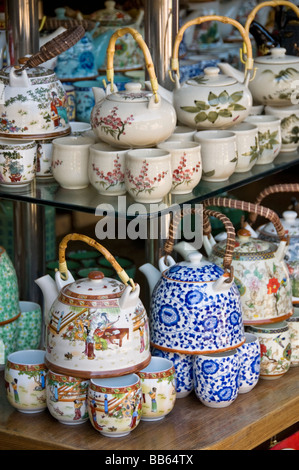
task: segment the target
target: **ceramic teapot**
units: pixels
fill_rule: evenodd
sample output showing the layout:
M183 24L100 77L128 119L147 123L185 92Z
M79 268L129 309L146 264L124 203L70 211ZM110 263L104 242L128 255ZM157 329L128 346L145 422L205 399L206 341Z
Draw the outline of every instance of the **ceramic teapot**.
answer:
M270 50L270 55L260 56L254 60L254 73L253 77L249 83L249 89L251 92L255 103L273 106L287 106L292 104L292 97L294 93L294 82L299 79L299 57L292 56L286 54L286 49L279 47L275 47ZM276 1L263 2L253 9L246 22L245 26L245 30L248 35L250 26L257 12L265 6L272 6L285 5L294 10L299 18L299 8L291 2L281 0L276 2ZM244 81L244 75L229 64L219 64L219 68L228 75L240 81Z
M152 147L165 140L173 133L177 120L175 111L172 105L158 95L157 90L158 85L149 51L141 35L136 30L129 28L123 28L112 35L107 51L107 78L110 83L106 88L106 92L101 88L93 88L96 103L91 113L91 126L99 139L113 146L125 148L133 148ZM126 84L124 91L118 92L114 84L114 75L113 62L116 39L129 32L133 36L143 50L151 82L152 92L141 90L141 84L132 82Z
M49 368L55 372L88 379L92 378L109 377L124 375L140 370L148 364L150 360L148 319L144 307L139 298L140 288L126 273L107 250L93 239L79 234L69 234L61 242L59 248L59 269L55 275L55 281L48 275L36 280L44 295L46 308L46 361ZM106 278L102 272L96 271L91 272L88 277L75 281L68 269L65 259L65 251L69 240L76 240L83 241L101 252L117 272L121 282L116 279Z
M232 265L234 272L235 281L239 289L242 305L243 321L245 325L264 323L275 323L288 318L293 314L292 295L292 289L288 270L284 258L287 249L288 243L285 231L276 213L262 206L232 199L218 197L204 201L204 206L220 206L241 209L250 213L254 212L267 218L274 224L280 241L279 245L263 240L258 239L256 233L253 237L249 229L243 228L238 232L232 260ZM224 258L225 241L215 242L210 230L205 229L203 243L210 260L221 266Z
M234 282L231 267L232 254L234 245L235 233L233 225L225 215L214 211L206 210L206 215L216 217L223 221L228 235L226 245L224 264L224 269L204 258L197 250L185 242L178 243L174 248L174 235L182 216L189 212L185 209L183 213L179 212L174 217L169 231L170 235L164 246L165 255L159 259L159 270L149 263L138 268L146 277L149 283L151 291L150 320L151 343L154 348L164 351L187 354L198 354L225 351L239 347L245 340L239 292ZM170 255L173 248L185 256L185 261L176 263ZM189 209L197 217L201 217L201 213L196 209Z
M174 44L171 65L174 76L173 80L175 84L175 88L173 92L173 101L177 115L178 120L189 127L199 129L225 129L244 120L249 114L252 104L252 97L248 88L248 84L250 76L250 71L252 67L252 49L250 40L243 27L239 22L226 17L214 15L203 17L199 17L183 25L180 29L176 37ZM187 28L192 25L198 25L207 21L218 21L231 24L237 28L241 34L248 50L244 79L242 83L232 77L220 74L220 69L217 67L206 68L203 75L191 78L182 84L180 84L179 77L179 65L178 56L180 43Z
M29 138L36 140L56 137L69 134L70 130L67 114L67 99L64 88L53 71L40 65L72 46L84 35L84 27L78 26L63 32L42 46L39 52L31 56L20 59L20 65L6 67L0 71L0 86L2 99L0 101L0 137Z

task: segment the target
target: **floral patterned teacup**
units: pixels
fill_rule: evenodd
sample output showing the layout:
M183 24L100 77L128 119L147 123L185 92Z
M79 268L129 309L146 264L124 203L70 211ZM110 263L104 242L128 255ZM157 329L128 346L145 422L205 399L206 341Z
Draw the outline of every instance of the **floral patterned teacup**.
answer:
M141 420L150 421L163 419L173 408L175 403L176 397L175 370L173 363L168 359L160 357L152 357L148 366L137 373L141 381L143 401L142 402L142 407Z
M260 344L257 336L251 333L245 332L245 343L237 349L238 355L239 353L240 366L239 389L239 393L247 393L253 389L257 383L259 379L260 371Z
M170 192L172 184L171 154L167 151L156 148L139 149L129 150L126 155L125 160L126 169L125 172L125 182L126 188L129 193L137 202L144 203L155 203L159 202Z
M2 138L0 141L0 185L3 185L7 187L18 187L28 185L35 178L36 172L36 168L37 146L35 141L28 141L21 139L16 139Z
M251 123L242 122L230 128L230 130L236 134L237 140L237 145L238 159L235 171L235 173L238 173L250 171L255 164L260 154L259 141L258 134L258 130L257 126Z
M91 146L89 152L89 176L90 182L99 193L100 194L109 196L118 196L126 193L125 181L125 156L127 153L128 149L119 149L111 146L105 143L98 143Z
M281 149L282 142L281 133L281 120L275 116L265 115L257 115L253 116L248 116L245 121L254 124L258 127L258 130L260 153L259 157L256 161L256 165L261 165L268 164L272 163L279 153Z
M295 305L294 306L294 313L291 317L286 320L288 324L290 333L291 346L292 350L291 359L291 367L299 366L299 307Z
M185 194L190 193L199 182L202 174L201 155L201 148L199 144L195 142L183 141L174 141L161 142L157 147L165 150L171 152L172 174L172 183L171 194Z
M284 152L291 152L296 151L299 145L299 105L291 105L293 106L281 107L277 108L277 107L266 106L265 111L266 115L272 115L277 117L281 119L281 136L282 140L281 151Z

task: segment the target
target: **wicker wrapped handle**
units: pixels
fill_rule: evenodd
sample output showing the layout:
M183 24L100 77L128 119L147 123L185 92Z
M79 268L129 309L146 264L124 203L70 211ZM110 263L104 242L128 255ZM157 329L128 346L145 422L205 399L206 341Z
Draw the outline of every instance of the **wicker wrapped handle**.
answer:
M272 210L262 206L248 202L240 201L233 199L229 198L215 197L216 198L211 198L204 201L203 202L204 207L213 206L220 206L224 207L237 209L251 213L254 213L270 220L273 224L276 230L278 236L281 241L288 241L288 237L286 236L284 228L280 220L278 215Z
M299 8L291 2L290 1L280 0L270 0L261 3L256 6L249 14L244 27L247 34L249 34L249 32L250 26L256 15L259 10L263 8L268 6L273 7L282 6L286 6L294 10L294 11L297 15L299 18Z
M139 45L143 53L145 60L145 64L148 72L153 93L155 96L155 101L158 102L159 100L157 92L158 90L158 83L153 64L152 58L149 50L142 36L136 29L127 27L117 30L111 37L107 49L107 69L106 71L107 79L111 84L111 91L113 91L114 71L113 62L115 50L115 44L117 39L129 33Z
M203 224L204 232L210 224L209 221L209 217L215 217L222 221L225 227L227 233L227 237L225 254L223 264L225 272L229 272L229 278L228 282L233 279L233 271L231 266L233 255L234 248L235 244L235 230L231 221L225 215L215 211L204 208L203 211ZM169 229L169 235L164 245L164 251L166 256L171 254L173 250L175 239L175 234L179 224L182 218L186 215L194 214L196 216L201 216L202 212L201 209L191 208L185 208L180 211L174 214Z
M213 21L218 21L226 24L230 24L238 29L244 41L247 53L247 58L245 64L245 73L253 68L252 47L249 37L248 33L246 33L245 28L237 21L228 17L216 15L207 15L209 16L198 17L184 24L179 30L175 39L171 63L171 68L179 77L179 63L178 59L179 51L179 46L183 38L184 33L190 26L199 25L204 22Z
M87 236L79 234L74 233L68 235L64 237L60 243L59 248L59 271L62 279L65 280L68 278L68 272L66 260L65 255L66 248L69 241L82 241L86 243L92 247L98 250L107 260L112 266L115 270L122 282L127 285L129 282L131 285L134 291L135 290L135 286L134 282L127 274L107 249L93 239Z
M279 184L271 186L263 190L258 196L255 202L255 204L260 205L263 200L263 199L272 194L284 192L299 192L299 184L295 183L287 183L285 184ZM251 226L255 223L258 214L251 213L249 216L249 222Z

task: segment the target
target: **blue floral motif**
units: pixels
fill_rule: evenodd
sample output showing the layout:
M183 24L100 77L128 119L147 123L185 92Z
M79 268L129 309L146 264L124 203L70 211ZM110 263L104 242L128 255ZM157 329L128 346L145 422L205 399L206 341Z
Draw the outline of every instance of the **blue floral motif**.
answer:
M234 326L239 324L240 320L240 316L239 312L235 311L233 311L230 316L230 321L233 326L234 324Z
M217 327L218 321L217 317L215 316L211 316L213 317L208 318L203 321L203 325L205 330L213 330Z
M198 304L202 301L203 297L203 293L199 290L190 290L186 295L185 299L187 303L187 304L191 305Z
M180 318L179 313L177 309L168 305L164 305L160 310L159 315L161 322L168 326L175 325L177 324Z
M221 401L227 401L231 400L233 393L233 392L232 388L227 386L220 390L219 389L218 395Z
M202 370L203 374L209 375L214 374L218 371L219 367L219 365L215 362L212 360L207 360L202 362Z

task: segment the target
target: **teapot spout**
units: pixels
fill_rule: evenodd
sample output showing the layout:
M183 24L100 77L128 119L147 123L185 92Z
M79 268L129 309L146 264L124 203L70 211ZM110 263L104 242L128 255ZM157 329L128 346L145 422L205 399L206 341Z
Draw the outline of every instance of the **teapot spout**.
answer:
M93 87L92 89L94 96L96 104L97 103L104 99L106 95L104 90L100 87Z
M150 292L151 295L154 289L154 288L158 282L161 277L161 272L151 264L149 263L145 263L145 264L139 267L139 271L143 273L145 276L147 280L149 286Z
M49 276L48 274L34 281L40 288L43 294L44 300L44 312L46 326L48 323L48 317L50 310L51 307L58 295L58 290L55 282L50 275Z

